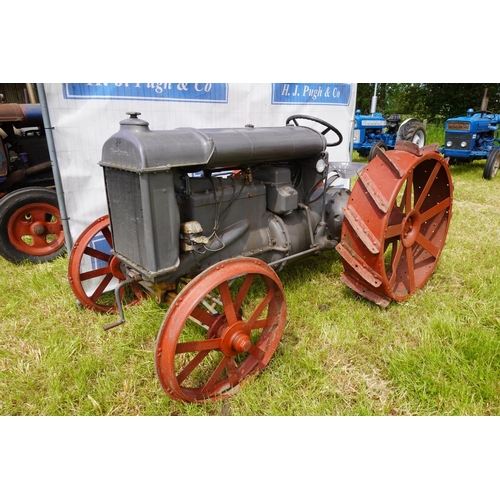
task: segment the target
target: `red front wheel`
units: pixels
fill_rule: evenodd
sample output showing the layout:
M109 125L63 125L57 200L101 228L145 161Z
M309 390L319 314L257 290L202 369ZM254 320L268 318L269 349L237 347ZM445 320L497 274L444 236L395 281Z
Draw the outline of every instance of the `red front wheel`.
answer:
M85 229L75 243L70 255L68 271L68 276L71 288L82 305L89 309L104 312L114 311L117 307L114 292L115 287L126 279L121 266L121 262L111 253L113 247L109 216L102 216ZM122 301L127 305L134 305L143 300L148 295L138 283L133 283L121 289Z
M284 327L286 315L286 306L282 286L275 272L266 264L256 259L246 258L235 258L213 265L188 283L179 293L170 306L159 333L156 350L156 368L159 379L165 391L173 398L181 401L196 402L212 401L232 396L250 376L263 370L269 362L279 343Z

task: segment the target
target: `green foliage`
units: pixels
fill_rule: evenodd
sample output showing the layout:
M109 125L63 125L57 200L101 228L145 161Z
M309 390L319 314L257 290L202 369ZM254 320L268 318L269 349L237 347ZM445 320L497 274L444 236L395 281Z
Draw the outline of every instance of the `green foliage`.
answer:
M500 84L494 83L380 83L377 88L378 105L376 110L385 114L396 113L434 122L443 121L451 117L464 116L468 108L480 109L485 89L488 88L488 111L500 113ZM369 113L371 99L373 95L375 84L359 83L357 89L357 97L356 108L361 110L363 114Z

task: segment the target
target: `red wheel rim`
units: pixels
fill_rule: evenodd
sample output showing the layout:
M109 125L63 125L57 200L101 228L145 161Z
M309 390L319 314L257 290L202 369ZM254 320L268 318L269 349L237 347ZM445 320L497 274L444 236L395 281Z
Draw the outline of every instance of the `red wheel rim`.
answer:
M397 145L396 149L385 153L378 151L376 156L363 171L354 187L347 205L342 230L342 239L337 248L342 257L344 268L342 280L359 294L383 306L387 306L391 300L404 301L424 286L434 270L444 247L452 213L453 186L447 161L438 153L435 145L420 148L414 144L405 142Z
M163 388L174 399L191 402L212 401L232 396L249 377L263 370L270 360L281 338L286 316L286 306L282 286L275 272L260 260L248 258L238 258L225 261L206 270L191 281L181 290L172 303L161 327L156 345L156 370Z
M51 254L60 249L64 244L64 233L59 210L52 205L45 203L32 203L24 206L15 211L8 221L7 230L10 242L16 249L26 254L36 256L43 256Z
M114 286L125 280L120 261L111 252L113 247L109 216L105 216L96 220L82 233L73 246L69 260L68 275L70 284L74 293L81 304L90 309L105 312L114 311L117 307L114 296ZM121 289L121 298L125 305L136 305L148 295L138 283L133 283ZM98 248L99 241L103 244Z

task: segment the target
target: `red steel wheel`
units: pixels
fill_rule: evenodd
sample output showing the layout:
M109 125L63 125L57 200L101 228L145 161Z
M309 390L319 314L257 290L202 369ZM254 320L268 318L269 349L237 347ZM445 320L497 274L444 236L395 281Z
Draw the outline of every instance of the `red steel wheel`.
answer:
M264 262L251 258L234 258L212 266L193 279L181 290L172 303L160 329L156 349L156 371L164 390L173 398L181 401L196 402L214 401L232 396L251 375L261 372L269 362L281 338L286 318L286 305L282 286L276 273Z
M65 238L55 190L41 187L32 187L19 189L3 197L0 203L0 255L14 263L18 263L26 260L33 263L48 262L62 255L65 251Z
M384 307L392 301L403 301L422 288L434 271L445 244L452 213L453 185L447 161L438 152L436 144L420 148L415 144L401 141L392 152L378 151L376 156L361 173L345 208L341 243L336 247L343 259L344 270L341 279L358 294Z
M81 304L90 309L105 312L113 311L117 308L114 292L115 286L126 279L121 268L121 262L110 252L113 247L109 216L102 216L85 229L75 243L70 255L68 270L68 275L71 288ZM148 295L138 283L132 283L121 290L122 301L127 305L134 305L143 300Z

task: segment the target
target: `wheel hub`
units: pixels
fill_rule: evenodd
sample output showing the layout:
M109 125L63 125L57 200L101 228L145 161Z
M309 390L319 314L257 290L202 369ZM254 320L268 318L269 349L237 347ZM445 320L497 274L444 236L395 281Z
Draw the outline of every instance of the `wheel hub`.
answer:
M250 338L250 330L247 324L242 321L238 321L224 330L221 339L221 351L227 356L234 356L240 353L247 352L250 348L252 344Z
M110 268L112 275L116 278L120 280L124 280L125 276L121 268L121 262L116 256L112 256L111 260L110 261Z
M420 220L420 213L416 210L412 210L405 218L403 221L403 229L401 237L403 245L408 248L412 246L415 242L420 232L421 223Z
M46 229L45 227L41 225L36 225L38 226L34 226L33 231L36 235L41 236L46 233Z

